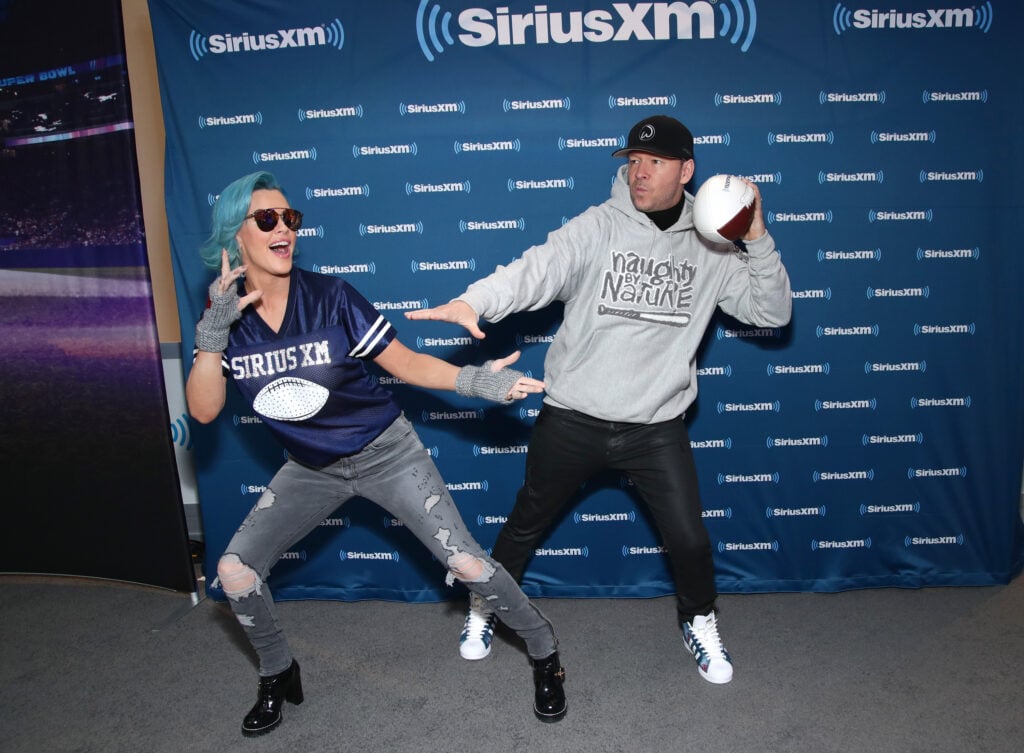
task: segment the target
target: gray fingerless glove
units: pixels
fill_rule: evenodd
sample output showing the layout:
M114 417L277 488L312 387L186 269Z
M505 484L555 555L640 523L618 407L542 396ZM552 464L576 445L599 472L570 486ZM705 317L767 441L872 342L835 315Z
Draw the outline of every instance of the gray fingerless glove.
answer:
M195 345L199 350L211 352L223 352L228 346L230 326L242 316L238 309L239 297L236 284L232 283L225 292L221 292L219 280L215 280L210 286L209 291L210 304L197 324L195 332Z
M455 388L457 393L464 396L484 398L496 402L507 403L512 401L508 396L511 389L519 379L525 375L521 372L507 368L503 368L496 372L492 372L490 368L491 361L486 361L481 367L473 366L465 366L461 368L457 375Z

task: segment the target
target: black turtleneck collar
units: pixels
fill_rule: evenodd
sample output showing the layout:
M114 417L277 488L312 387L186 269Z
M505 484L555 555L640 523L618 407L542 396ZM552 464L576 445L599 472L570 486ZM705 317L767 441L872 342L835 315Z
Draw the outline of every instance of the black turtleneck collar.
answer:
M663 231L673 225L679 218L685 204L685 194L676 205L667 209L650 212L644 212L658 228Z

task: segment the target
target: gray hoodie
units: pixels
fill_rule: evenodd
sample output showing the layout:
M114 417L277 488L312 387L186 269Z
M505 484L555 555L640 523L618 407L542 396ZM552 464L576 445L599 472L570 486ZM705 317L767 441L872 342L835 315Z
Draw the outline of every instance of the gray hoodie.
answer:
M702 238L692 226L692 195L686 193L684 209L675 224L663 231L632 205L627 180L627 166L620 167L608 200L590 208L549 234L547 241L524 252L521 257L472 285L457 299L469 304L480 317L494 323L517 311L541 309L556 300L564 302L564 317L545 358L546 402L608 421L647 423L665 421L684 414L697 395L696 352L716 306L741 321L757 327L782 327L790 320L792 301L789 279L770 234L745 244L746 254L731 244L714 244Z

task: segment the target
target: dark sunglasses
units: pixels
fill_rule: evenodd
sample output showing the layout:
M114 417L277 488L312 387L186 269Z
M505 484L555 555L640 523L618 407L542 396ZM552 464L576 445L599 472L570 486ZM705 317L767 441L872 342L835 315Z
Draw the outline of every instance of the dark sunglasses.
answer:
M277 226L279 219L283 219L284 223L290 230L295 231L299 230L302 224L303 213L297 210L290 208L283 209L280 211L271 208L256 210L244 219L252 218L260 230L264 232L270 232Z

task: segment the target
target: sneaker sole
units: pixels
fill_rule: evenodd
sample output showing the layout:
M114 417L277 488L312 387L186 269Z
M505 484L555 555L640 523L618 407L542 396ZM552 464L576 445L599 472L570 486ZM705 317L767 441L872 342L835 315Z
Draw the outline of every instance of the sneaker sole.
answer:
M706 681L713 684L720 685L728 684L733 678L732 673L728 678L722 679L714 679L698 665L698 674ZM695 657L694 652L688 644L684 643L686 648L692 657Z
M701 677L708 682L713 684L720 685L728 684L733 679L731 675L727 678L723 679L715 679L710 676L702 671L698 667L698 672Z
M491 649L489 647L482 653L464 651L460 645L460 654L461 658L471 661L476 661L484 659L489 656Z

